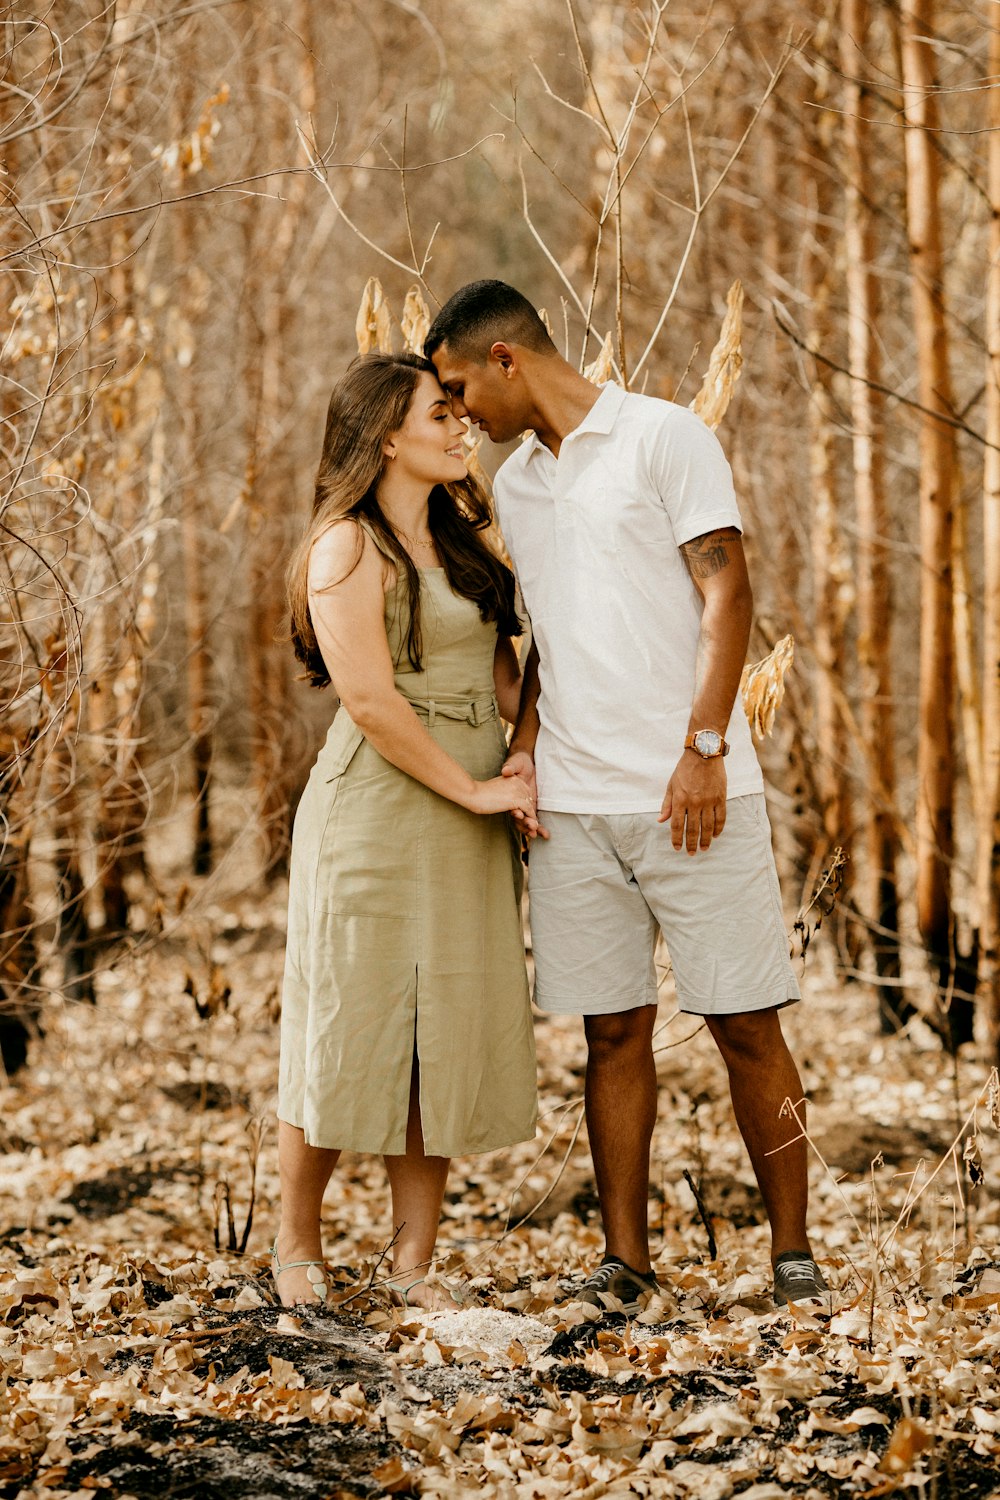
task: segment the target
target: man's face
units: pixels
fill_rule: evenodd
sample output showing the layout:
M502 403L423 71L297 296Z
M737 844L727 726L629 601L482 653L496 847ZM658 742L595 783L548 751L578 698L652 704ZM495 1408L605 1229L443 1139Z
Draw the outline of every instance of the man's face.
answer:
M530 423L525 407L521 380L492 351L485 363L459 358L445 343L435 351L432 357L441 384L449 394L455 416L467 418L495 443L509 442L520 435Z

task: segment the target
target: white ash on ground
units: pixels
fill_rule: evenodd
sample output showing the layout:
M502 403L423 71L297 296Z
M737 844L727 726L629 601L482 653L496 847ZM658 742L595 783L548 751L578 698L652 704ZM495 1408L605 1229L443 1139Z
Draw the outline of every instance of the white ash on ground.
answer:
M453 1347L470 1347L492 1354L506 1354L512 1344L519 1342L528 1354L548 1345L553 1338L553 1330L535 1319L497 1309L477 1307L452 1311L422 1313L412 1320L424 1323L435 1342Z

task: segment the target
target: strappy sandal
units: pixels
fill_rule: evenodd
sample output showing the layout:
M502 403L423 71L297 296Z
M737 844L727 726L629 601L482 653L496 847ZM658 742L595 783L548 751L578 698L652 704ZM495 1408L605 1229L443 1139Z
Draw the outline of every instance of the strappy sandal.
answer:
M427 1280L426 1276L421 1276L409 1282L404 1286L389 1280L383 1283L384 1288L391 1294L395 1294L402 1299L403 1305L407 1308L422 1308L420 1303L411 1303L409 1299L409 1293L417 1286L426 1284Z
M271 1249L272 1265L272 1277L280 1301L282 1300L278 1280L281 1274L291 1269L305 1267L310 1286L316 1294L315 1301L298 1300L289 1306L327 1306L329 1291L326 1267L322 1260L303 1260L281 1264L277 1252L277 1239Z
M442 1305L428 1307L419 1302L411 1301L409 1294L420 1285L433 1285L430 1276L425 1274L403 1284L399 1284L390 1278L381 1284L384 1290L400 1298L405 1308L421 1312L448 1312L458 1310L460 1305L454 1298L448 1288L438 1283L433 1288L451 1300Z

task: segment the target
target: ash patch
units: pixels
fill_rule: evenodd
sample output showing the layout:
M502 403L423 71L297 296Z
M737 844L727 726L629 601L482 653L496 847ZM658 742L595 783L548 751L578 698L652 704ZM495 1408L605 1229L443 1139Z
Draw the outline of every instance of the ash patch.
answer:
M78 1214L89 1219L107 1218L125 1211L150 1194L156 1178L152 1172L119 1168L100 1178L90 1179L77 1183L71 1193L61 1200L75 1209Z
M119 1436L104 1449L70 1464L63 1483L73 1489L98 1480L100 1490L152 1500L162 1497L196 1496L205 1500L327 1500L331 1493L362 1497L385 1493L370 1473L388 1458L402 1451L388 1436L341 1424L279 1426L269 1423L202 1418L182 1423L164 1415L133 1415L126 1425L126 1442Z

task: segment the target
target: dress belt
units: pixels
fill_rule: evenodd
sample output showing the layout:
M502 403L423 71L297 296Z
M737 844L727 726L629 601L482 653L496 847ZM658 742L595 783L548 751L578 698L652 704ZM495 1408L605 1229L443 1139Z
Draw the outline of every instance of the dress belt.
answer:
M467 722L476 727L498 717L498 704L495 695L490 692L475 696L442 694L433 698L415 699L407 696L407 700L419 716L426 719L428 727L432 727L437 718Z

